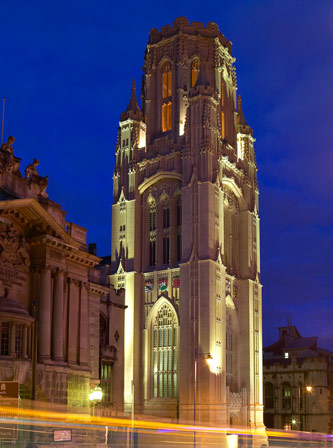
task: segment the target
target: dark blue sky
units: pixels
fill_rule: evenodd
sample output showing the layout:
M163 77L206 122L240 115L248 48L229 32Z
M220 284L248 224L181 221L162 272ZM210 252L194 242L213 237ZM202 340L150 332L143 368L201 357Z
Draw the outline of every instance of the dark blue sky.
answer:
M6 97L5 136L15 135L15 154L22 159L22 168L36 156L40 161L40 175L49 175L48 195L68 212L67 219L89 229L88 242L97 242L99 255L110 254L110 227L112 195L112 177L116 136L120 113L127 107L133 77L140 86L144 53L150 29L170 23L178 16L202 22L214 21L233 44L239 91L242 95L244 113L256 136L256 152L259 169L263 300L264 345L273 342L277 335L277 326L285 325L287 313L304 336L318 335L320 345L333 351L333 144L332 82L333 78L333 0L252 0L235 0L212 2L191 1L145 2L86 1L12 1L1 4L0 46L1 50L0 95Z

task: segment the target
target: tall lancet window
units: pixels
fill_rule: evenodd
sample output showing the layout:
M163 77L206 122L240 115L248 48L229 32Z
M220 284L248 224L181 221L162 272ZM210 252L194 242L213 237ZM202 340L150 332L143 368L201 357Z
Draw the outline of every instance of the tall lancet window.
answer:
M225 94L226 96L225 87L225 83L222 79L221 84L221 133L222 139L225 139L226 137L226 126L225 107Z
M177 334L178 328L177 319L174 311L171 306L165 303L158 311L153 322L153 355L152 359L153 377L152 385L153 387L152 394L154 398L170 397L169 398L177 397L178 386L177 377Z
M153 201L150 203L149 210L149 266L155 266L156 262L156 203L157 202Z
M164 65L162 72L162 133L172 129L172 103L171 99L172 95L172 74L171 67L169 63Z
M199 75L200 65L200 60L198 59L196 59L192 62L191 67L191 87L193 87L196 83L197 79Z
M168 264L170 260L170 207L169 202L167 199L164 203L163 212L163 264Z
M176 255L176 259L178 262L181 261L182 251L182 206L181 197L179 197L176 204Z
M226 323L226 383L229 387L232 392L233 390L233 348L234 343L233 338L233 325L231 313L227 312L226 317L227 322Z

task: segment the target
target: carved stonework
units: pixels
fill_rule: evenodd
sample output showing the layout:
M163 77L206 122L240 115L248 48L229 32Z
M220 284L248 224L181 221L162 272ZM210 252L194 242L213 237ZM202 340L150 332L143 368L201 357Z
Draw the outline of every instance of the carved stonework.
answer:
M8 267L24 267L25 269L29 268L30 264L30 259L29 254L26 248L24 235L22 235L16 230L12 224L5 221L0 221L0 265Z
M48 176L44 177L39 176L39 175L37 171L37 166L39 165L39 161L38 160L34 158L33 163L28 165L25 170L25 179L28 181L29 185L34 184L38 186L40 195L45 195L45 192L48 185Z
M0 151L0 171L7 171L17 176L22 177L19 170L21 159L14 156L12 144L16 141L14 137L10 136L7 142L2 144Z

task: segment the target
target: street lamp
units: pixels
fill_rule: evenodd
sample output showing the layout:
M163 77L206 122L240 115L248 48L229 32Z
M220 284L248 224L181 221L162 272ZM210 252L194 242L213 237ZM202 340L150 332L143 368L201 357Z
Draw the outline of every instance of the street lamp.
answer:
M102 389L100 386L96 386L95 388L91 389L89 395L89 399L93 406L93 410L92 414L94 417L94 412L96 403L98 403L102 401L103 394Z
M196 423L196 405L197 385L197 371L198 357L201 356L205 359L208 365L211 365L213 361L213 356L209 353L199 353L198 355L197 348L195 348L194 368L194 428ZM196 432L195 428L194 429L194 446L196 446Z
M313 386L309 385L308 385L304 388L300 386L298 386L298 403L299 423L299 429L301 430L305 430L306 422L306 395L304 396L304 400L302 408L303 408L303 417L302 419L301 410L301 392L303 396L303 391L305 390L306 392L311 393L313 389Z

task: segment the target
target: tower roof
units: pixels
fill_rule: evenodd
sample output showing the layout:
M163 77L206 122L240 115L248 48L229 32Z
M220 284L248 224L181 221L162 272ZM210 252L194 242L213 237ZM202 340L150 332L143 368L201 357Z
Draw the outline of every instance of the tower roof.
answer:
M130 100L126 109L121 115L121 120L123 121L129 118L139 120L142 118L142 113L138 104L136 95L136 91L135 80L133 80L132 83L132 90Z

